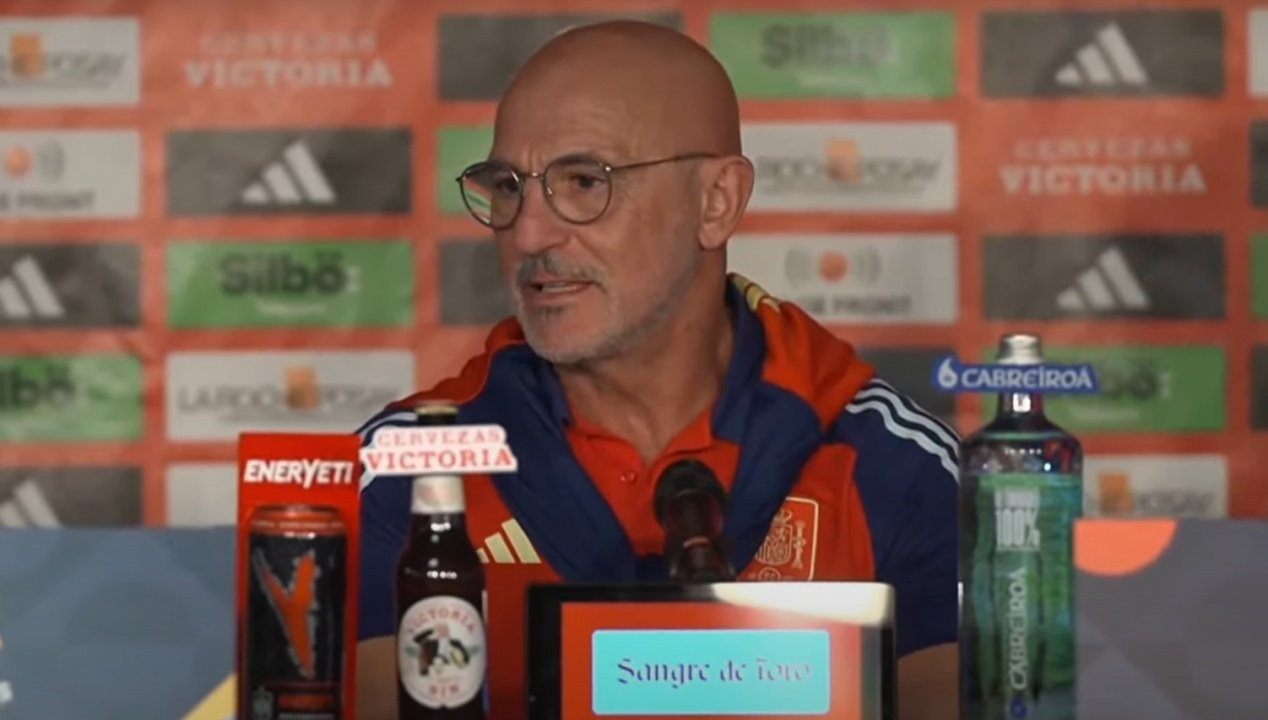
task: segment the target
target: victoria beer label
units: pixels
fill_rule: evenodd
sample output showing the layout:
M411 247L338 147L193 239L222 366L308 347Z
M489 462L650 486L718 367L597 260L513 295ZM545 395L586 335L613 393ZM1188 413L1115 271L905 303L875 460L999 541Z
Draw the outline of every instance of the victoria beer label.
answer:
M486 639L482 609L459 597L449 596L433 596L415 602L403 613L398 630L398 665L401 682L406 692L418 703L430 709L464 707L483 691L487 659Z
M359 440L355 435L250 433L242 435L239 445L237 585L238 629L238 717L242 720L350 720L354 714L355 667L351 660L356 642L357 559L359 554Z

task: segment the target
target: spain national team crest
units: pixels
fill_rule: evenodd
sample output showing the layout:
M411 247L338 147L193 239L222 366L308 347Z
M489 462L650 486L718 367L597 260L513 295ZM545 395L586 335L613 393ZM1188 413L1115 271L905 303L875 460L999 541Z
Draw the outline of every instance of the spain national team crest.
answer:
M819 512L818 501L802 498L788 497L775 515L765 540L747 569L741 575L741 580L756 581L801 581L814 579Z

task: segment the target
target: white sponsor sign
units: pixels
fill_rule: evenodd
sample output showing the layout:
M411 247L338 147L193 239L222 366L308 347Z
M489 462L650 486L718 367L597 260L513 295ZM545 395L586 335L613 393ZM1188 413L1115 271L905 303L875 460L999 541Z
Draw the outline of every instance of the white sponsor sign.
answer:
M142 189L141 180L140 138L138 131L96 130L66 130L62 131L0 131L0 218L27 219L129 218L139 215Z
M355 463L320 459L258 459L252 458L245 463L243 478L244 484L294 485L310 491L314 486L347 485L352 484L355 470Z
M518 468L517 461L508 444L505 430L500 425L464 425L441 427L383 427L374 432L368 446L359 451L367 476L414 476L422 474L465 474L514 473Z
M168 356L166 371L167 436L172 440L235 441L241 432L353 432L367 419L390 402L415 392L415 362L412 353L401 351L328 352L318 351L282 351L274 352L216 352L176 353Z
M1249 11L1248 22L1248 44L1249 48L1248 89L1249 94L1254 97L1262 97L1268 95L1268 8L1257 8Z
M756 173L755 187L749 206L752 210L852 212L950 212L957 207L957 158L955 125L947 122L895 122L887 123L750 124L742 127L744 154L754 162Z
M735 236L728 246L728 267L760 285L778 299L793 302L821 321L838 323L891 324L911 323L950 324L956 322L959 306L957 241L951 234L772 234Z
M237 466L233 463L177 463L168 466L166 476L167 525L177 527L233 526L237 521Z
M1188 517L1219 518L1226 517L1228 512L1228 472L1224 456L1213 455L1088 455L1084 463L1085 514L1090 517Z
M138 104L140 92L140 22L134 18L15 18L0 19L0 107L72 107L133 105Z

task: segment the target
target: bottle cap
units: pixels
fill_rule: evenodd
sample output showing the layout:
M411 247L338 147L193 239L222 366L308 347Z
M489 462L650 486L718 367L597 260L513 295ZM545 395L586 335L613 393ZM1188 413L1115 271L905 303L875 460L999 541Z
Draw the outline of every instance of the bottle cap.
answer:
M1001 364L1020 365L1029 365L1042 364L1043 358L1042 343L1038 335L1025 333L1014 333L1004 335L1000 340L997 357L997 362Z

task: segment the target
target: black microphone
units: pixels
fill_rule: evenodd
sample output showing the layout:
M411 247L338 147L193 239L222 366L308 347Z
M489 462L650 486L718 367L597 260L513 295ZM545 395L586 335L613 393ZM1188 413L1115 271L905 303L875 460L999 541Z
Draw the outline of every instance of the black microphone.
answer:
M658 479L654 497L654 512L666 535L665 556L671 578L681 583L722 582L734 581L735 577L723 535L723 515L726 502L726 492L711 469L698 460L683 460L670 465Z

